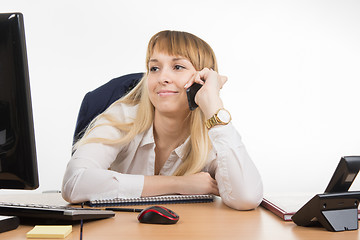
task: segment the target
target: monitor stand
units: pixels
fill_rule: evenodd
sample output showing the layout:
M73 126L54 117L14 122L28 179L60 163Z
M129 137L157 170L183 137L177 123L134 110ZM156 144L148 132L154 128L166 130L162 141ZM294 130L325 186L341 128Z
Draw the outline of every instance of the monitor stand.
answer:
M19 218L15 216L0 216L0 233L7 231L9 231L15 229L19 226Z

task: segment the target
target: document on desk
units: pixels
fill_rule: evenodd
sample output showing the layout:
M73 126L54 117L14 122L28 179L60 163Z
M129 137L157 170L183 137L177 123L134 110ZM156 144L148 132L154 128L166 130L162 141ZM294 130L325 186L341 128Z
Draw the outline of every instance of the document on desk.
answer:
M118 198L112 199L94 200L86 202L86 204L92 207L113 206L122 206L137 205L160 204L168 204L191 203L197 203L212 202L215 196L211 195L164 195L162 196L147 197L131 198Z
M314 193L279 193L275 194L265 194L261 206L270 211L285 221L292 221L291 217L303 206L317 194ZM360 210L358 212L359 214L358 216L360 220Z

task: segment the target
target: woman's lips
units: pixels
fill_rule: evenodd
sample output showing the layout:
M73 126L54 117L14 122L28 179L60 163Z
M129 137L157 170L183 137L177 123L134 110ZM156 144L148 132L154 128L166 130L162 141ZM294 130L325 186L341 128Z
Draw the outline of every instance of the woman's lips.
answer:
M178 94L178 91L168 90L161 90L156 93L161 97L170 96Z

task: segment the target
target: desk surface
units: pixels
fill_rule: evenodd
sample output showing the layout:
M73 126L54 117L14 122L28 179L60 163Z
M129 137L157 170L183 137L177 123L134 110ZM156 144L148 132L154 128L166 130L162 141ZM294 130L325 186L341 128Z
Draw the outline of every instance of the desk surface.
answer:
M351 240L360 239L359 230L340 232L335 233L327 231L323 228L311 228L299 227L291 222L285 222L270 212L260 207L251 211L237 211L229 208L223 204L218 197L213 203L191 204L178 204L164 205L180 215L180 219L178 223L174 225L164 225L142 224L137 221L137 213L118 212L114 218L99 220L85 223L83 230L83 240L116 239L142 239L172 240L181 239L226 239L272 239L314 239L318 240L344 239ZM0 240L22 240L26 239L26 233L34 227L21 225L17 229L4 233L0 233ZM80 223L73 225L73 231L65 240L79 239L80 229ZM62 203L60 195L54 198L49 198L58 201L55 203Z

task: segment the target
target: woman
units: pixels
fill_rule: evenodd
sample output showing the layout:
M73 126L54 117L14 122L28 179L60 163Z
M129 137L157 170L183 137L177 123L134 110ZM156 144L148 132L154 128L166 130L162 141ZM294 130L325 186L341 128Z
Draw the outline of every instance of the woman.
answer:
M90 124L83 137L74 147L75 151L67 167L63 182L62 194L65 200L73 202L120 197L122 198L171 194L211 194L220 195L224 203L235 209L242 210L252 209L258 206L262 198L262 183L259 173L249 157L238 133L231 123L230 114L224 108L219 93L227 78L218 74L216 58L210 46L204 41L189 33L174 31L162 31L152 37L148 46L146 60L147 72L136 87L128 94L114 103ZM203 85L196 95L195 100L199 107L191 112L187 103L186 89L196 82ZM221 123L216 116L227 118Z

